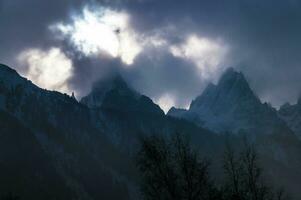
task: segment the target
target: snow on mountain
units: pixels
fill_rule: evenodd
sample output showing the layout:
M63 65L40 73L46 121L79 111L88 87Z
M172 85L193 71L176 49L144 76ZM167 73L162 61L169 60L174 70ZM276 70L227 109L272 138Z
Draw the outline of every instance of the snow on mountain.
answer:
M10 180L11 176L15 180L5 182L0 186L5 192L12 188L24 199L35 199L37 188L41 190L39 199L103 199L136 200L137 188L137 178L132 156L137 149L141 137L153 134L159 134L167 137L175 133L185 134L200 151L201 155L211 159L216 163L223 153L225 141L229 139L238 147L239 136L235 135L226 136L215 134L188 121L164 115L163 111L147 97L142 95L130 88L124 80L119 76L97 82L89 95L78 102L72 97L58 92L41 89L6 66L0 65L0 121L1 163L6 163L6 167L0 166L0 176ZM249 87L243 75L230 69L225 74L217 85L209 85L202 95L192 102L189 110L180 110L173 108L169 111L169 115L180 116L212 130L238 130L251 127L248 131L255 130L265 132L286 131L287 129L276 115L276 111L267 104L262 104ZM276 177L279 181L272 181L284 185L298 196L301 174L299 174L301 143L293 134L263 134L255 140L263 157L265 168L269 169L270 177ZM32 182L28 181L28 176L34 176ZM16 188L15 182L24 183Z
M202 94L192 101L189 110L178 110L174 108L169 111L168 115L185 119L192 121L200 126L211 129L216 132L231 132L235 133L242 132L260 132L269 134L275 131L289 131L284 122L280 119L277 116L276 110L274 109L266 103L261 103L258 97L254 93L250 87L244 76L241 72L237 72L232 68L228 68L221 77L217 85L209 84Z

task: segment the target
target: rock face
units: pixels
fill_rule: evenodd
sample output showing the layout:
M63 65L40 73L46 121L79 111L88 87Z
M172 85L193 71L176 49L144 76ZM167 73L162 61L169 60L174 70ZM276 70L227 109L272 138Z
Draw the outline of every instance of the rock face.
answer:
M231 140L237 147L240 140L239 136L235 134L226 136L216 134L199 126L207 127L216 131L238 131L244 129L249 132L256 130L271 134L262 134L255 138L264 166L268 170L271 181L279 185L283 185L300 199L299 186L301 182L300 165L301 143L283 123L276 114L275 110L268 105L260 102L249 87L242 74L231 70L227 71L217 86L210 85L203 94L192 103L189 110L171 109L168 116L149 98L140 94L129 87L125 81L119 76L97 82L89 95L79 102L73 97L58 92L41 89L22 77L15 71L4 65L0 65L0 193L0 197L10 192L24 199L78 199L89 200L103 199L134 200L141 199L137 194L137 175L133 157L138 147L140 138L152 134L159 134L168 137L175 133L181 133L188 136L204 157L211 158L213 163L221 160L219 156L223 155L225 141ZM176 118L172 116L188 119L189 121Z
M161 132L161 126L165 126L166 121L164 113L158 105L154 104L150 98L140 94L129 86L120 75L115 75L107 79L96 82L93 87L91 92L87 96L82 98L81 103L89 107L91 111L90 113L92 118L98 129L100 129L113 144L118 146L118 148L125 152L133 152L137 143L137 138L141 137L141 135L148 135ZM167 126L166 129L170 129Z
M207 128L219 133L228 132L236 133L241 132L246 132L250 133L253 132L267 134L280 131L289 131L284 122L276 116L278 112L266 103L262 104L250 87L244 76L241 72L236 72L233 68L229 68L221 77L217 85L209 84L202 94L194 100L193 100L188 111L172 108L168 113L168 115L186 119L195 123L202 127Z
M5 177L1 183L1 188L0 196L10 192L25 199L130 199L127 188L121 177L121 171L126 172L128 163L126 155L122 155L94 125L91 118L89 109L71 97L57 92L49 91L39 88L26 79L21 77L13 70L4 65L0 65L0 96L1 102L0 111L0 134L1 140L0 177ZM115 165L116 161L124 162L123 167Z
M108 199L117 200L138 199L134 162L133 155L137 148L138 140L143 136L151 134L162 134L166 135L174 133L178 130L182 130L189 134L193 132L199 133L197 137L200 141L215 136L208 131L199 128L189 123L166 117L158 105L154 104L151 99L132 90L120 77L97 83L91 93L80 102L71 96L57 92L45 90L36 86L30 81L22 77L15 71L4 65L0 65L0 142L1 146L0 161L0 178L2 176L0 196L10 192L25 199Z
M128 86L127 84L120 75L116 75L109 78L95 83L90 94L87 96L82 98L81 103L85 104L90 108L100 108L113 110L123 112L134 112L149 113L161 115L164 115L164 113L158 105L154 104L152 100L145 96L140 94Z
M280 109L278 112L279 117L283 119L287 124L295 133L300 139L301 137L301 98L299 98L298 102L294 105L289 105L291 104L287 103L280 107Z

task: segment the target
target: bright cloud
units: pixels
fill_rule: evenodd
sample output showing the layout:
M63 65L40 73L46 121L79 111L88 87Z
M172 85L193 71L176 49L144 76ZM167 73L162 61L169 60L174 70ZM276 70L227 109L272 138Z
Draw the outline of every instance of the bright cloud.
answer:
M163 95L159 98L155 100L155 104L156 102L166 114L167 113L171 107L175 105L174 97L168 94L165 94Z
M185 42L179 45L173 45L170 47L170 51L175 57L179 57L185 59L190 60L195 63L199 70L201 78L205 80L211 79L216 76L216 73L222 70L226 66L219 66L225 57L227 52L227 47L218 41L214 41L209 39L200 37L196 35L190 35Z
M20 53L18 57L19 62L28 66L28 68L23 75L25 76L39 86L43 88L60 91L61 92L70 93L68 86L67 81L72 75L72 61L58 48L51 48L50 50L46 51L38 49L28 49Z
M86 56L106 54L115 58L120 57L123 62L128 65L132 64L135 58L140 52L142 48L139 44L136 33L132 29L129 24L129 15L126 13L103 8L94 9L92 10L87 7L83 9L82 15L73 16L71 24L67 24L59 23L55 24L50 27L51 30L58 31L62 34L63 38L68 38L75 47Z

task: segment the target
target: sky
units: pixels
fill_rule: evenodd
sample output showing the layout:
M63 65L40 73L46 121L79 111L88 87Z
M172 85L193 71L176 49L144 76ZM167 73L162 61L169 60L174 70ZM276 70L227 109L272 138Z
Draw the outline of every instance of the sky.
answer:
M93 82L113 73L120 73L134 89L150 97L166 111L172 106L187 108L192 100L202 92L209 82L216 83L223 71L229 67L233 67L244 73L251 86L262 101L266 101L277 107L286 102L295 103L301 92L301 1L295 0L281 1L277 0L162 0L34 0L0 0L0 62L10 66L41 87L70 94L74 91L78 98L89 94Z

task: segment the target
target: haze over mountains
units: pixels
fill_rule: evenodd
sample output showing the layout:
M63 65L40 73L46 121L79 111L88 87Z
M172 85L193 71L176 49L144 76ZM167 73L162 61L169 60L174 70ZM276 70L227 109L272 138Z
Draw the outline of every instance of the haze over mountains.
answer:
M288 132L290 131L286 124L277 115L277 111L268 104L266 103L261 103L260 99L254 93L242 73L234 71L234 68L229 68L221 77L217 85L209 84L202 94L192 101L189 110L187 110L172 108L168 113L168 115L186 119L218 133L228 132L237 133L240 131L249 133L256 132L254 133L260 132L263 134L268 134L278 132Z
M278 113L279 117L284 120L287 124L294 132L298 137L301 137L301 100L299 97L297 104L293 105L291 105L288 103L284 104L280 109Z
M267 104L261 102L249 86L243 74L231 68L224 73L217 85L210 84L204 92L191 103L189 110L181 110L173 108L166 114L149 98L134 90L118 75L95 83L91 93L79 101L67 95L58 92L45 90L38 87L7 66L0 64L0 177L4 177L0 185L2 194L12 192L26 199L139 199L137 188L137 176L133 158L138 147L140 137L159 133L167 138L176 133L181 133L190 137L203 155L211 158L216 170L217 180L220 168L217 164L223 152L225 141L229 140L239 148L242 135L252 139L257 146L269 180L277 186L283 186L294 196L300 199L299 187L301 183L301 141L296 135L300 135L301 110L300 102L296 105L285 105L278 111Z

